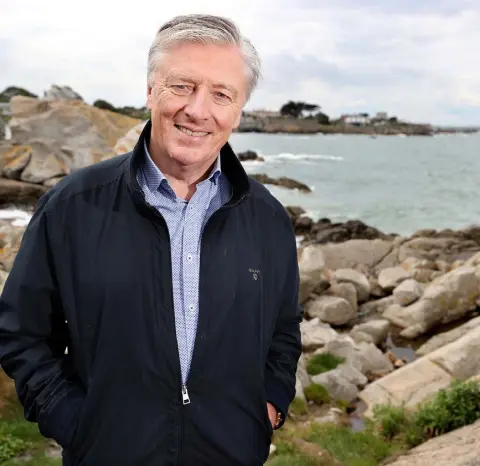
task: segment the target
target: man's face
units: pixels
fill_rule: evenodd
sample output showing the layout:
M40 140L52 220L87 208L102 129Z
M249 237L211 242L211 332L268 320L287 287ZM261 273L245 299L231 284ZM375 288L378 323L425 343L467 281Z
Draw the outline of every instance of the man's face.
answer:
M147 105L151 112L153 143L165 154L176 162L184 166L201 165L214 160L221 148L227 141L233 130L239 125L243 106L246 100L247 84L246 67L238 48L231 46L208 45L187 43L175 47L166 54L157 66L153 88L149 88Z

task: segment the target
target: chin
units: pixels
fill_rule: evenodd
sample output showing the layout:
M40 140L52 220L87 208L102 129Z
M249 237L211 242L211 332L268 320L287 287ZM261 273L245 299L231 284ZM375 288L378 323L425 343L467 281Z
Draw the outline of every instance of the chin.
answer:
M173 147L169 152L170 157L174 160L182 165L191 165L195 164L200 163L207 160L212 157L212 153L191 148L179 147Z

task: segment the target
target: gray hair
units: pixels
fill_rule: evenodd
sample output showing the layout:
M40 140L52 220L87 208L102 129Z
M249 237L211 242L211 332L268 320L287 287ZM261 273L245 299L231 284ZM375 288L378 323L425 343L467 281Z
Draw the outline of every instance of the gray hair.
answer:
M247 69L248 84L247 89L247 101L257 85L261 72L261 63L259 55L249 40L242 36L236 25L228 19L219 16L209 15L192 14L177 16L161 26L149 50L147 78L149 86L153 87L155 73L157 64L165 52L175 45L190 42L206 44L210 43L224 45L234 45L238 47L244 59Z

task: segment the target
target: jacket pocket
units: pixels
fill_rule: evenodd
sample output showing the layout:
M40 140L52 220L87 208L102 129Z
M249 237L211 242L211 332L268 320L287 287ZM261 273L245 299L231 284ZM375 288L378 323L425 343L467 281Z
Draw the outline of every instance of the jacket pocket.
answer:
M73 388L61 398L51 407L47 406L38 418L38 426L40 431L45 437L52 438L64 449L69 449L73 442L81 415L85 398L84 392L79 388Z

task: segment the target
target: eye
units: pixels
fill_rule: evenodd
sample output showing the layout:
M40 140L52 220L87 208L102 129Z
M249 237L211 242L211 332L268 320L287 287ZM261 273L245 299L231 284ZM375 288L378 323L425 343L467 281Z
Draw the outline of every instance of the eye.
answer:
M217 90L214 94L215 97L218 101L226 103L230 101L232 101L231 100L230 96L227 95L222 92L218 91Z
M190 88L188 85L180 84L172 84L171 87L175 93L183 95L187 94L190 92Z

